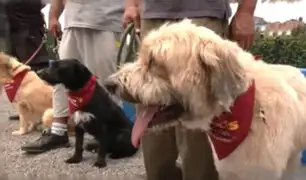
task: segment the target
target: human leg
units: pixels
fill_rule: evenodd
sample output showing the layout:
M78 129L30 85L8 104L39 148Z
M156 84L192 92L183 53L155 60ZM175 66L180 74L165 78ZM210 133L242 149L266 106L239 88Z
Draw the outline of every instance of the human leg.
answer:
M15 56L19 60L24 63L26 61L31 57L38 48L42 42L42 38L44 35L44 30L42 26L41 29L37 28L33 29L29 28L30 29L23 29L19 31L15 32L11 32L10 39L11 43L10 44L10 51L8 51L11 55ZM29 64L33 70L37 70L42 67L43 67L42 61L48 59L48 53L46 47L46 45L43 45L37 54ZM20 116L16 115L13 115L8 118L11 120L18 120Z
M174 149L178 147L180 156L182 157L182 175L184 180L190 180L188 179L197 180L202 180L207 179L214 180L218 179L218 174L215 168L212 156L212 151L206 134L200 131L193 131L179 127L176 131L177 135L171 135L176 138L166 140L169 134L174 132L169 131L167 135L163 134L164 139L159 139L158 135L154 134L146 135L142 141L143 145L144 159L147 173L149 178L155 179L159 179L158 175L165 167L161 165L160 161L167 162L172 169L175 164L170 162L176 161L170 154L175 152L177 155L177 150ZM192 21L198 25L202 25L207 27L213 30L217 33L223 36L227 36L227 23L228 22L213 18L196 18ZM141 21L141 36L144 37L151 30L157 28L167 21L167 20L152 19L148 20L146 19ZM172 145L172 148L168 148L167 151L159 152L150 146L161 148ZM177 140L177 145L169 143L174 140ZM174 175L169 174L169 177L174 177ZM150 158L154 159L154 161L150 162ZM178 21L176 20L168 20L171 21ZM153 171L155 173L150 173Z
M182 162L182 172L183 180L190 180L188 179L197 180L207 180L205 179L214 180L218 180L218 174L215 167L213 159L212 152L208 138L205 132L198 130L189 130L180 126L176 128L177 145Z
M147 133L143 136L141 144L142 148L147 178L149 180L177 180L181 179L181 174L180 169L176 167L176 161L178 157L178 151L176 145L175 128L171 128L164 131L156 133L155 132Z
M82 60L85 66L88 67L91 72L98 77L97 82L103 87L104 80L113 73L117 70L116 60L118 49L116 42L120 41L120 37L121 33L117 33L108 31L104 31L87 29L80 29L80 33L79 40L80 42L79 51L82 57ZM114 101L121 106L121 102L117 97L112 96Z
M37 53L32 59L29 63L29 64L33 70L39 70L39 69L47 66L48 54L48 52L45 44L44 43L40 49L40 46L43 42L43 38L45 34L44 26L39 28L33 28L23 29L15 32L11 32L11 53L12 55L17 57L20 61L24 63L29 60L32 55L37 51Z
M141 141L145 167L148 180L174 180L181 179L181 174L180 169L176 167L176 161L178 157L178 152L176 144L175 128L164 130L164 131L160 133L148 133L144 135ZM150 31L162 25L166 20L149 20L145 19L147 20L142 20L141 25L141 37L143 37Z
M66 147L69 142L67 132L67 127L69 116L68 103L68 99L65 87L61 83L53 88L53 121L51 127L51 131L46 135L41 137L36 141L32 143L27 144L21 149L28 152L44 152L55 148L62 147ZM59 55L61 59L72 58L80 59L77 47L77 38L75 35L75 29L69 29L64 32L60 46Z
M103 82L106 78L117 70L116 62L117 48L116 43L120 38L120 34L114 33L115 32L104 31L85 29L81 29L82 37L80 34L80 43L79 50L82 57L82 60L85 66L88 67L91 72L98 77L98 83L103 86Z
M218 180L218 174L215 167L212 154L212 150L206 133L199 130L189 130L183 127L178 127L177 132L177 141L179 149L179 153L182 159L182 165L183 179L186 180L192 179L193 180L203 180L207 179L212 180ZM206 27L214 31L220 35L226 37L228 28L227 21L214 18L196 18L192 20L195 24Z
M98 77L97 82L102 86L105 79L106 78L117 70L116 59L117 54L118 50L118 46L116 44L117 41L120 41L120 33L87 29L79 29L78 35L79 39L79 46L78 46L80 54L82 58L82 62L92 73ZM98 150L98 142L93 138L88 144L87 142L85 149L90 151L94 151ZM121 105L121 101L116 97L112 96L113 100L118 104Z
M2 34L4 35L0 37L0 50L1 52L5 52L9 53L11 50L10 45L10 41L8 37L8 34ZM9 118L9 120L19 120L19 115L10 115ZM2 85L0 88L0 93L2 90Z

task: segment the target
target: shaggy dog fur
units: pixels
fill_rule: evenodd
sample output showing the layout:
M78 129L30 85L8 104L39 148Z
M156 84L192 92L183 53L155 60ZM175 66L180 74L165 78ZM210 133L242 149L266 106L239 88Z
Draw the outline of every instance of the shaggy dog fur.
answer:
M17 110L20 117L20 121L19 130L12 132L15 135L22 135L30 132L34 130L37 125L43 121L43 124L48 127L48 123L52 122L52 113L50 113L52 106L52 87L47 85L37 76L35 72L31 71L30 67L18 62L18 60L3 53L0 53L0 84L2 85L9 81L12 81L12 78L22 71L27 70L28 72L21 83L21 84L12 103Z
M133 126L120 107L112 100L110 96L97 82L91 98L88 103L75 112L74 112L72 117L76 125L75 132L76 142L74 155L65 162L70 163L78 163L82 161L84 132L87 132L93 136L99 143L99 147L97 151L98 156L94 166L99 167L105 167L106 163L105 158L107 153L109 153L111 158L115 159L132 156L137 152L137 148L133 147L130 140L131 132ZM78 60L72 59L63 60L57 61L50 67L39 72L40 77L51 85L55 85L61 83L71 92L74 92L82 89L92 76L92 73L82 64Z
M143 40L138 60L136 62L124 65L121 70L109 77L105 86L112 92L129 101L141 104L148 112L152 106L161 106L160 110L155 114L159 115L172 110L167 108L173 106L180 106L184 109L174 123L170 122L154 126L153 130L157 131L171 125L181 124L191 129L201 129L206 132L210 130L210 125L214 117L218 116L223 112L228 111L237 97L247 91L250 84L254 79L256 89L253 116L250 133L234 152L222 160L218 159L214 150L215 164L221 180L278 180L289 176L286 171L297 166L296 157L306 145L306 130L306 80L297 68L283 65L271 65L261 61L255 61L251 54L241 49L236 43L223 39L212 31L204 27L199 27L193 24L188 19L178 23L167 24L149 34ZM151 116L150 127L158 119ZM135 136L134 143L139 140Z

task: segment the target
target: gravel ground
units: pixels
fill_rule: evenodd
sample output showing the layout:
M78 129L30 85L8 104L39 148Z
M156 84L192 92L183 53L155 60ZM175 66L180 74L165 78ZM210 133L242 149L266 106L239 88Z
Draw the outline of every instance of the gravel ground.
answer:
M21 145L38 138L40 134L38 133L33 133L23 136L15 136L11 135L11 131L18 129L18 121L9 121L8 116L14 112L11 105L7 101L7 99L2 96L0 98L0 118L1 116L0 124L1 132L0 139L1 143L0 150L0 163L1 167L0 176L0 180L9 179L40 179L74 179L72 180L80 179L84 180L89 179L101 179L106 180L110 179L119 180L141 180L145 179L144 167L142 157L140 152L132 158L117 160L107 159L108 166L106 168L100 169L92 167L96 157L94 153L84 152L84 159L80 164L72 165L68 165L64 163L64 160L68 158L73 152L73 148L67 148L59 149L38 155L28 155L23 153L20 149ZM74 139L71 137L71 144L74 145Z
M18 121L9 121L8 116L14 113L12 106L8 103L7 99L0 95L0 141L2 142L0 145L0 180L7 180L5 179L13 180L18 179L41 180L45 179L88 180L98 179L109 180L144 180L146 176L145 175L142 156L140 152L133 157L119 160L114 160L108 159L108 164L107 168L99 169L92 166L96 157L95 154L88 152L84 152L84 159L81 163L73 165L68 165L64 163L64 160L68 158L73 152L73 148L67 148L59 149L38 155L29 155L25 154L20 150L20 146L25 143L37 139L40 135L38 132L23 136L12 136L11 131L18 129ZM306 180L306 167L302 167L297 171L295 171L295 178L285 179L286 180ZM71 144L74 145L74 139L71 137Z

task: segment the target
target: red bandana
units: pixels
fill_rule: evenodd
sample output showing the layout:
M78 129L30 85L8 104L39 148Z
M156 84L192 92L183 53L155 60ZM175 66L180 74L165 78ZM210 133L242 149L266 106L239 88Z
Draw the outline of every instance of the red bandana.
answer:
M261 60L263 58L259 55L255 55L254 58L256 60Z
M87 83L86 83L84 87L77 91L69 91L68 96L69 104L69 108L70 114L74 113L75 111L79 110L89 103L92 97L96 86L96 77L94 76L93 75Z
M250 129L253 117L253 113L255 96L255 83L253 82L247 91L243 94L238 97L234 103L234 105L230 108L231 112L225 112L218 117L214 117L209 134L210 137L214 146L214 148L219 159L220 160L226 157L232 153L244 140L247 136Z
M10 102L13 102L15 98L17 92L24 78L28 72L27 68L26 70L24 70L15 75L12 79L13 80L10 80L4 84L4 88L6 92L8 98Z

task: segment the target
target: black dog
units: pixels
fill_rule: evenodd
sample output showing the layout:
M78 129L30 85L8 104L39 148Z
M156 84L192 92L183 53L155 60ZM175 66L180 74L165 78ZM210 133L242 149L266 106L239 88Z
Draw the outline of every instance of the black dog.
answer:
M98 151L97 149L98 157L94 165L95 167L105 167L106 165L105 156L109 153L111 158L117 159L134 155L138 150L131 145L131 133L133 125L125 115L121 108L115 103L113 101L107 92L96 82L95 78L87 68L76 59L64 59L66 60L54 61L49 68L44 69L38 72L39 77L53 86L61 83L68 89L69 97L69 107L72 117L76 124L75 130L76 142L74 155L65 162L70 163L78 163L82 161L84 133L87 132L96 138L99 144Z

